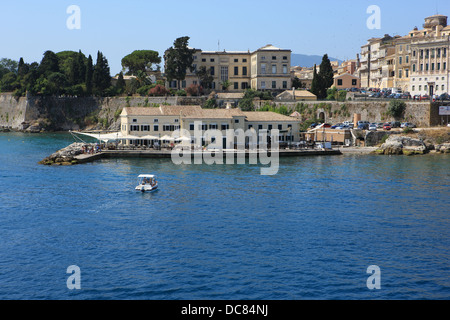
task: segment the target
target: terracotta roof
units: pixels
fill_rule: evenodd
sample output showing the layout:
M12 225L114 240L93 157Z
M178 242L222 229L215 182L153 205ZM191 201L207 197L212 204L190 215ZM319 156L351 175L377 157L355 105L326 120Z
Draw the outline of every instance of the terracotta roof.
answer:
M296 120L292 118L291 117L268 111L253 111L251 112L242 112L244 113L246 117L246 121L256 122L271 121L289 121L291 122Z

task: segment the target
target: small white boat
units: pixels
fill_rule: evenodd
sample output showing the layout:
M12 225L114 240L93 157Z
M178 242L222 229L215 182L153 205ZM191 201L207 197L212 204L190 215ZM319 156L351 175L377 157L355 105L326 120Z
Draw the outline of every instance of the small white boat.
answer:
M143 192L153 192L157 190L158 190L158 183L155 175L146 174L142 174L138 176L138 186L134 189Z

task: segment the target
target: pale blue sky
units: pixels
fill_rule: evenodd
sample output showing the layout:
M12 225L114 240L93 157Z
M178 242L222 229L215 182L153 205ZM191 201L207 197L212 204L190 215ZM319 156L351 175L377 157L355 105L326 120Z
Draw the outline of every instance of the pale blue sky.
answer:
M162 57L165 49L169 48L177 37L190 36L190 46L207 50L217 50L220 39L220 50L240 51L255 50L269 43L282 48L291 49L293 53L322 55L327 52L329 56L341 59L353 59L367 39L387 34L404 35L416 26L421 27L425 17L438 13L450 16L450 1L446 0L352 0L307 0L227 0L154 1L134 0L122 1L52 0L22 0L10 1L0 0L0 23L1 37L0 58L5 57L17 60L22 56L26 62L40 61L45 51L82 50L86 55L91 54L95 58L98 49L107 57L113 75L121 71L121 58L137 49L150 49L158 51ZM69 15L65 12L70 5L78 5L81 10L81 30L70 30L65 26ZM381 29L369 30L365 24L370 15L365 12L370 5L378 5L381 10Z

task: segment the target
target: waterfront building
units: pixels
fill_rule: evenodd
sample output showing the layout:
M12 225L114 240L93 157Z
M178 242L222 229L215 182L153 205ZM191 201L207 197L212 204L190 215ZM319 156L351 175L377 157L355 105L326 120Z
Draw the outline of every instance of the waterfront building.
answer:
M269 44L252 52L248 51L203 51L195 48L193 68L194 66L194 71L187 70L186 78L181 83L181 89L185 89L190 86L200 84L200 80L196 72L204 66L212 78L209 88L218 91L241 92L249 88L257 90L263 90L280 91L291 88L291 75L290 71L291 61L291 50L287 49L281 49ZM174 89L178 86L177 81L171 81L166 85L170 88ZM226 88L224 84L228 85Z
M362 87L368 88L385 89L394 88L415 95L438 95L449 92L450 84L449 68L450 28L447 24L447 16L441 15L434 15L426 18L422 30L416 27L406 35L393 37L386 35L382 38L370 38L367 43L361 47L361 54L360 65L355 74L360 77Z
M262 130L267 130L278 129L280 132L280 142L296 142L300 141L300 123L299 119L272 112L244 112L237 108L217 109L203 109L199 106L170 106L162 105L156 108L148 107L128 107L124 108L121 114L121 132L123 136L135 138L126 143L142 145L151 145L165 136L171 136L172 132L178 129L183 129L188 130L193 139L196 131L202 131L202 146L206 143L204 133L207 130L218 130L222 132L223 144L224 148L234 148L236 141L227 140L226 135L226 130L231 129L235 130L240 129L245 131L252 128L258 133ZM196 124L201 125L196 128Z
M435 15L425 19L425 23L422 30L416 28L409 33L411 44L412 55L411 60L412 67L411 72L410 91L412 95L438 95L449 92L450 84L449 68L450 32L450 26L447 25L447 16L439 15Z

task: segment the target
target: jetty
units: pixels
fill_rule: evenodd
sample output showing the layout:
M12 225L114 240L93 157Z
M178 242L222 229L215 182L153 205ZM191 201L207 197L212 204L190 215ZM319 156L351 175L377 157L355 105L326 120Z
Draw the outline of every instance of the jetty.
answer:
M77 163L84 163L96 161L101 159L124 158L155 158L170 159L174 151L170 150L104 150L93 154L80 154L73 157ZM293 150L283 150L278 151L279 157L319 156L342 155L342 152L338 149L315 149ZM199 157L203 157L206 155L213 157L220 152L222 152L223 159L227 159L231 153L235 159L239 156L244 156L248 158L252 155L258 155L258 151L244 150L246 151L233 150L213 151L204 150L200 151L194 151L190 152L191 158ZM271 150L267 151L268 156L271 156Z

